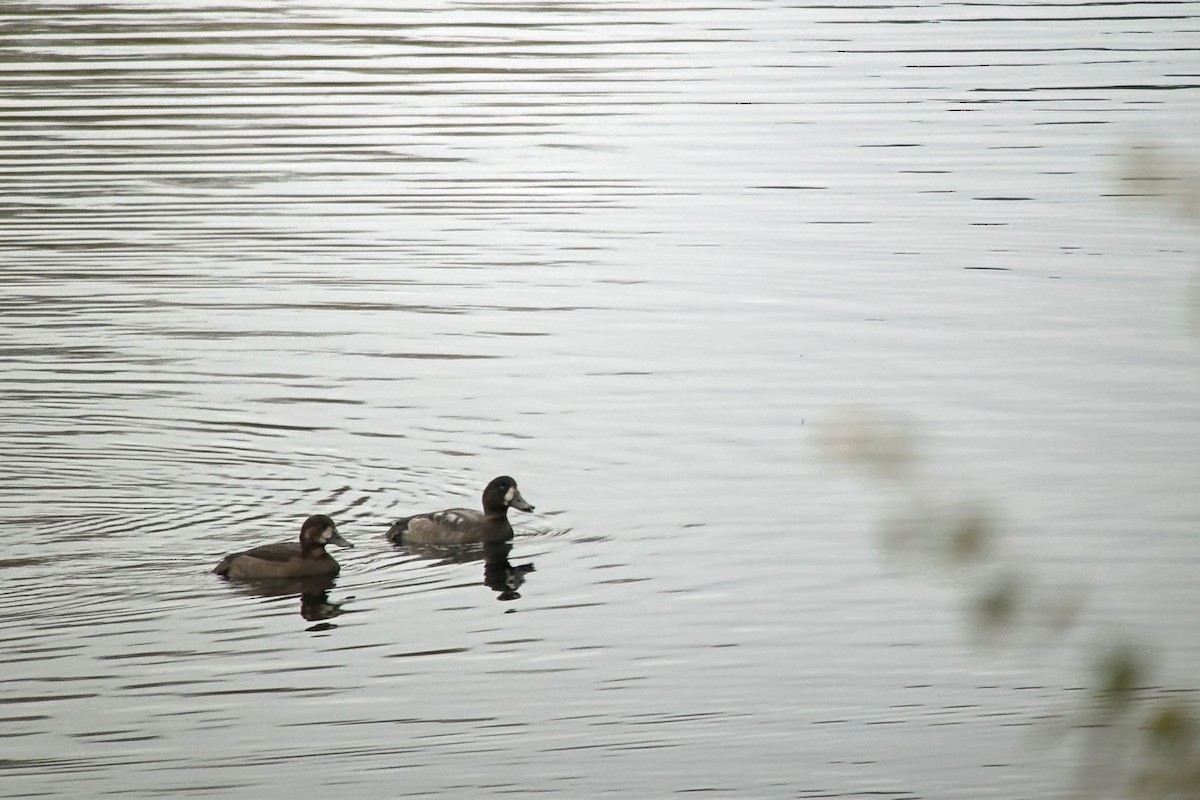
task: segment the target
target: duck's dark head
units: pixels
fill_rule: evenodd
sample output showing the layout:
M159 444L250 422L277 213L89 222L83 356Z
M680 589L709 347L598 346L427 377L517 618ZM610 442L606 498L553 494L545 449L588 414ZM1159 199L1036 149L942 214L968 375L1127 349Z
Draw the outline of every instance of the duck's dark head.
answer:
M514 479L508 476L501 476L492 480L485 489L483 495L483 505L486 512L504 512L509 506L525 512L532 512L535 508L523 498Z
M338 533L335 523L328 515L314 515L305 520L301 528L300 537L301 548L306 552L312 549L321 548L328 544L332 544L349 548L354 545L346 540Z

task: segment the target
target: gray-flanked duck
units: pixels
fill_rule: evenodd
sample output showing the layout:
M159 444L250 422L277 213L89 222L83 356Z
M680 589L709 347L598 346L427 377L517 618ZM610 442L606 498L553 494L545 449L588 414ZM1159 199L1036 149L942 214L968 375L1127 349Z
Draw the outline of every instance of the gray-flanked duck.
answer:
M484 490L482 498L483 512L462 507L414 515L399 519L389 529L385 535L388 540L396 544L405 544L450 547L508 540L513 537L513 530L506 515L510 507L527 512L533 511L534 507L523 498L514 479L508 476L501 476L492 480Z

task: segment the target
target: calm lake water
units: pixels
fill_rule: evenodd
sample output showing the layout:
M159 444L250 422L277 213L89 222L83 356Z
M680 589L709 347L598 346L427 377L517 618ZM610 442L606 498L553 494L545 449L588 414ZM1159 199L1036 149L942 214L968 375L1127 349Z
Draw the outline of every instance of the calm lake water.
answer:
M1147 143L1190 151L1200 126L1200 2L868 5L435 2L415 4L331 0L167 3L7 0L0 8L0 521L0 670L0 795L7 797L385 797L408 796L1021 798L1055 796L1072 788L1079 751L1070 735L1093 646L1134 631L1162 661L1153 689L1200 690L1200 341L1189 318L1199 262L1197 231L1139 195L1171 193L1173 183L1121 181L1128 156ZM864 405L911 420L921 442L926 491L936 504L989 503L1004 534L1003 556L1051 586L1086 586L1087 622L1063 648L979 646L970 639L961 580L887 557L879 536L887 497L831 460L824 444L830 419ZM512 563L535 563L519 599L499 603L479 560L426 558L381 539L395 516L477 501L488 478L512 473L537 512L517 514ZM232 585L209 573L225 552L292 537L311 513L329 513L356 547L335 552L344 570L326 597Z

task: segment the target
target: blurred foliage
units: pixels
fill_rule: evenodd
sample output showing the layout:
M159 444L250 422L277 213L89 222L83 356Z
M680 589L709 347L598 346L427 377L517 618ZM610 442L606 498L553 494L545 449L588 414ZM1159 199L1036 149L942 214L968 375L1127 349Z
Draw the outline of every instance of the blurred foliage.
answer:
M946 506L944 484L931 491L916 467L924 463L910 423L868 411L853 412L825 428L827 449L838 459L871 478L894 506L883 528L883 547L891 555L955 578L961 584L971 628L977 637L992 642L1011 642L1033 634L1061 641L1080 624L1083 590L1068 591L1038 579L1032 565L1006 563L1000 544L1000 527L993 512L978 500ZM1089 797L1124 797L1139 800L1200 799L1200 716L1194 706L1180 699L1162 700L1162 692L1151 692L1152 668L1144 649L1117 640L1091 656L1092 671L1086 705L1076 722L1084 737L1080 792Z
M1200 229L1200 164L1177 150L1156 145L1143 143L1129 146L1121 163L1119 177L1124 196L1146 201L1168 216ZM1187 306L1193 331L1200 332L1200 280L1194 277Z
M991 642L1009 641L1032 632L1059 642L1080 626L1083 589L1068 591L1038 579L1031 565L1005 563L999 543L999 524L987 505L974 500L948 507L942 491L930 491L918 473L925 462L918 449L914 423L884 414L860 410L827 427L827 449L837 459L869 477L896 504L883 528L884 551L945 572L947 566L960 580L973 633ZM1153 691L1153 659L1145 648L1115 640L1090 656L1092 667L1086 704L1076 725L1085 735L1081 773L1081 793L1093 797L1123 797L1139 800L1200 799L1200 714L1195 704L1161 690ZM1200 224L1200 166L1175 151L1149 144L1128 147L1120 175L1124 196L1154 203L1159 210L1190 225ZM1189 305L1195 328L1200 331L1200 284L1196 282Z
M1137 144L1129 147L1123 160L1120 178L1127 195L1155 201L1169 214L1191 223L1200 223L1200 166L1177 151L1151 144Z

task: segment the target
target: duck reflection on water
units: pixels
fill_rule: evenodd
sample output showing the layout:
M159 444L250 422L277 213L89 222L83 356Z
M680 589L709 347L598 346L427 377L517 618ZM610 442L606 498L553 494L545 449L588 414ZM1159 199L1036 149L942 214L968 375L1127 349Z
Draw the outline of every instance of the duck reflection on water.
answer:
M501 601L515 600L522 597L517 590L525 583L525 574L535 571L533 562L520 565L512 565L508 558L513 544L509 541L487 543L483 544L484 560L484 584L499 593L497 599Z
M400 549L415 557L435 561L440 564L465 564L483 560L484 567L483 584L498 593L497 600L510 601L522 597L518 590L525 582L527 573L535 571L534 563L515 565L508 560L512 549L512 542L507 540L451 547L407 544Z
M299 614L305 620L311 622L323 622L346 613L342 606L353 597L332 603L328 597L336 582L336 575L299 578L243 580L230 582L240 594L262 598L277 598L298 597L300 601ZM323 630L337 626L330 624L310 627L306 630Z

